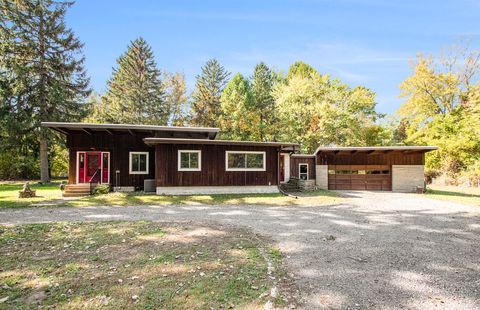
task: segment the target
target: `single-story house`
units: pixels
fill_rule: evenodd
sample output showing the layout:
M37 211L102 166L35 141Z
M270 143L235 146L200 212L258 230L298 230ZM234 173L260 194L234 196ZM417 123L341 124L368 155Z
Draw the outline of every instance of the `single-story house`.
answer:
M313 155L298 154L299 145L295 143L281 142L259 142L220 140L216 139L219 128L160 126L142 125L45 122L41 125L66 135L69 152L69 176L68 181L69 185L96 184L110 184L115 190L130 191L143 188L146 179L155 182L156 194L174 195L178 194L247 193L265 193L278 192L280 183L286 183L293 177L305 180L314 180L317 188L328 189L380 190L391 191L415 191L416 187L424 184L423 167L425 153L437 147L423 146L366 147L319 147Z

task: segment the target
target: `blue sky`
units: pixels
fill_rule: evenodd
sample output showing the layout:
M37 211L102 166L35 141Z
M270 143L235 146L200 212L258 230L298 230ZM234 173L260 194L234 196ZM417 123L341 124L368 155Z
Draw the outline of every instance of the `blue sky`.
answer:
M378 112L393 113L401 103L398 85L411 73L411 62L418 52L439 54L441 50L467 37L475 48L480 46L480 1L468 0L447 1L341 0L275 0L234 0L230 1L190 0L163 1L123 0L78 0L67 15L67 22L85 44L86 65L94 89L100 92L104 91L106 82L118 56L124 52L129 42L139 36L144 37L152 47L159 67L169 71L185 72L188 89L193 89L195 77L207 59L216 58L232 73L239 72L250 77L255 64L262 61L275 68L286 71L291 63L297 60L303 60L319 70L352 85L364 85L377 92Z

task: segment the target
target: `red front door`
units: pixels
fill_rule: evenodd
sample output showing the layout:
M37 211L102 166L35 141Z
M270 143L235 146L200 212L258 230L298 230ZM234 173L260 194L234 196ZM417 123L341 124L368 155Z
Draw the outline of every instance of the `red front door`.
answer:
M88 152L86 156L86 182L91 183L100 183L101 173L101 153L99 152Z
M280 155L280 182L284 182L285 180L285 157L284 155Z
M78 183L109 183L109 163L110 157L108 152L79 152L77 156L77 165Z

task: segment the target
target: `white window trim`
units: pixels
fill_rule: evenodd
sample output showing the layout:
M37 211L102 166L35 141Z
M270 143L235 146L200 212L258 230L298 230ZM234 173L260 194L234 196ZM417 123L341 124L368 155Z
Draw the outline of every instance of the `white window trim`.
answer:
M148 174L149 172L149 152L129 152L129 174ZM146 155L146 171L132 171L132 155Z
M302 166L302 165L307 167L307 173L306 171L307 176L306 180L309 180L309 164L307 163L299 163L298 178L301 179L301 171L300 166Z
M79 172L80 166L79 168L80 160L80 153L84 153L84 162L85 160L86 152L84 151L77 151L76 154L76 184L79 184Z
M266 171L266 152L264 151L226 151L225 156L225 170L228 171ZM229 168L228 165L228 155L231 154L262 154L263 156L263 168Z
M202 162L201 159L201 150L178 150L178 155L177 159L178 163L177 168L178 166L178 171L201 171ZM198 155L198 168L182 168L181 165L181 154L184 153L197 153Z

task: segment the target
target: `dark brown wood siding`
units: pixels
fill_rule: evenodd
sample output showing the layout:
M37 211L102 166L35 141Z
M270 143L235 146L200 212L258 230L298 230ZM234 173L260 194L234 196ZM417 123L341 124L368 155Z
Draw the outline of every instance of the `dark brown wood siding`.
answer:
M318 165L328 165L329 172L328 179L328 185L329 189L362 190L391 190L392 186L392 178L391 165L424 165L424 152L395 151L383 152L379 152L341 152L337 153L333 152L319 152L316 157ZM369 171L376 170L386 172L381 174L369 174ZM343 174L330 174L331 170L343 171ZM362 170L363 175L357 172ZM352 171L352 173L346 173L346 171Z
M424 165L424 152L395 152L383 153L373 153L369 154L366 152L357 152L353 154L344 152L336 154L333 152L319 152L317 155L317 164L320 165Z
M290 177L300 178L299 177L299 164L302 163L307 163L308 165L308 169L309 179L313 179L312 180L316 178L315 158L313 157L296 157L292 156L291 158L290 156Z
M278 151L276 147L209 145L182 145L160 144L156 146L156 180L157 186L237 186L260 185L276 185L278 181ZM266 171L226 171L225 161L226 151L266 151ZM201 171L178 171L178 150L201 150Z
M112 135L102 132L92 132L92 134L82 133L72 133L67 136L67 146L69 149L69 184L76 183L76 153L82 151L106 151L110 152L110 183L114 186L126 186L143 187L143 181L146 179L154 179L155 173L155 152L154 147L149 147L143 142L143 138L148 137L145 135L132 135L129 133L116 133ZM144 152L149 151L149 174L141 174L129 175L129 152L134 152L136 151ZM118 169L119 173L115 174ZM115 176L118 175L118 180Z

